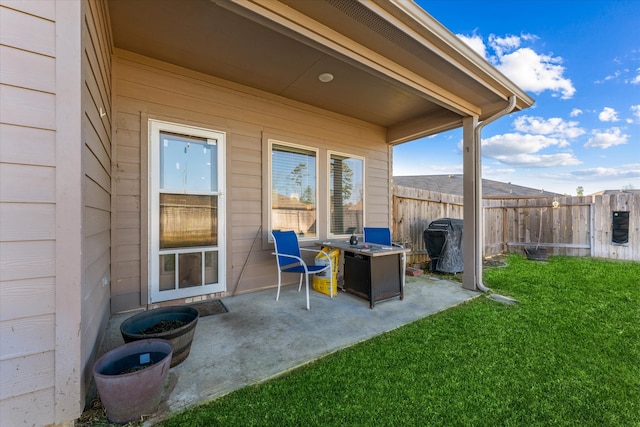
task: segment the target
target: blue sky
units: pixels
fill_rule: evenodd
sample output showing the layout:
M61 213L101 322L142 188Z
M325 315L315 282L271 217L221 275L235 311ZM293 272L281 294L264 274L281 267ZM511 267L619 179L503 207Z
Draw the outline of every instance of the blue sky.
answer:
M538 0L534 1L470 0L416 0L426 11L469 45L536 100L534 107L504 117L484 128L482 136L483 177L575 196L579 185L587 195L601 190L640 188L640 0ZM461 129L394 147L394 175L421 175L462 173Z

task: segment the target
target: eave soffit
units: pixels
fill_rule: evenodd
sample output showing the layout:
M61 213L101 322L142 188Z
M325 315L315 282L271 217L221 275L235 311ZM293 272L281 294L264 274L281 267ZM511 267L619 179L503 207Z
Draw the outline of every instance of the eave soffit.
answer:
M476 115L481 119L489 116L504 107L511 95L517 95L516 111L533 106L534 100L462 41L411 0L376 0L279 0L209 0L228 7L277 31L286 32L288 36L313 46L331 55L341 55L341 59L395 82L405 85L440 106L461 115ZM474 92L489 92L500 98L489 104L478 102L483 94L472 100ZM448 88L467 86L466 96L459 96Z

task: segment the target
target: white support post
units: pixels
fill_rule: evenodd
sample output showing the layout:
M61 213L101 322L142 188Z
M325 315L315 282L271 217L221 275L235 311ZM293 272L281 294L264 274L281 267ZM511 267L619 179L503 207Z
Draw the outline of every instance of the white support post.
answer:
M479 285L482 281L483 238L482 233L482 183L480 141L476 141L476 134L475 130L478 125L478 117L465 117L463 121L463 194L464 198L463 213L464 224L463 235L463 243L464 247L463 254L464 267L463 276L463 288L471 290L481 290Z
M56 78L56 195L55 286L55 324L50 327L55 334L54 408L33 408L53 411L53 425L70 425L81 414L85 399L82 374L88 373L82 353L83 341L83 320L82 316L83 298L82 286L83 272L82 227L83 221L83 169L82 156L84 144L83 131L83 52L82 38L85 2L55 2Z

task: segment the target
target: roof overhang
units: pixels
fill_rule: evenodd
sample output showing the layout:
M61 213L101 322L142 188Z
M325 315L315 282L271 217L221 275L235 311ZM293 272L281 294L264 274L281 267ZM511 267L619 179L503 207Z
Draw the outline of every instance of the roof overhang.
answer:
M140 0L108 0L115 47L184 67L298 102L387 128L387 143L397 144L462 126L462 117L475 116L482 120L505 108L511 96L516 96L516 111L532 106L534 100L413 2L404 0ZM334 80L324 84L318 77L321 73L332 73Z

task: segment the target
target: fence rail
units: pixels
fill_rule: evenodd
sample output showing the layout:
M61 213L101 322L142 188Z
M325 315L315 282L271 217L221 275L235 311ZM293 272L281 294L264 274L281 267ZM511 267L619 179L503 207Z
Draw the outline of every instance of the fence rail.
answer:
M613 194L552 198L546 197L525 199L521 198L483 199L484 237L484 256L490 256L504 253L517 252L521 253L524 247L533 246L546 247L552 255L587 256L615 259L640 261L640 193L621 192ZM431 191L399 186L393 186L394 239L413 249L408 259L412 264L429 260L423 238L423 232L433 220L446 217L463 219L463 197ZM623 244L612 243L613 215L615 211L629 212L628 242Z

